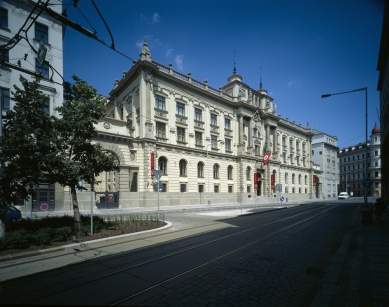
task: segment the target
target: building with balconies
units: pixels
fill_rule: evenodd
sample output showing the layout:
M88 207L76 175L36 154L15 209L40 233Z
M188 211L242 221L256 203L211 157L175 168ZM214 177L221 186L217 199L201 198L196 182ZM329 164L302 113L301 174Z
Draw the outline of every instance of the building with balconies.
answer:
M309 199L321 196L322 171L313 165L311 158L311 141L312 133L309 123L306 127L284 118L277 112L276 102L260 84L259 89L250 88L236 72L236 66L226 85L217 89L210 86L207 80L201 82L193 78L191 73L183 74L173 69L171 62L166 66L152 60L146 39L138 61L134 62L129 71L125 71L121 79L116 81L107 104L106 116L99 121L94 139L107 151L116 156L118 163L118 170L101 175L96 179L100 182L96 187L96 206L103 207L155 206L159 189L161 205L173 205L239 202L252 202L263 196L276 200L279 193L288 193L288 199ZM156 180L152 170L162 170L161 185L156 187ZM89 208L90 202L79 201L81 207ZM270 159L264 160L264 152L270 153Z
M368 163L368 171L367 178L371 179L373 183L372 186L367 188L367 195L370 196L381 197L381 137L379 128L376 124L371 133L370 139L367 143L361 143L344 148L338 152L340 175L340 182L339 187L340 191L346 191L353 196L364 196L364 186L362 185L362 181L366 176L365 171L365 162L366 146L368 146L368 155L367 159Z

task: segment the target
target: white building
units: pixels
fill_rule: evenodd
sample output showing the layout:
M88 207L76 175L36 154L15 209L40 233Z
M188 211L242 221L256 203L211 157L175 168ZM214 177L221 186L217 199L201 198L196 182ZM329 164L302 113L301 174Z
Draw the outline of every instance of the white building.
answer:
M156 206L157 194L156 179L152 175L152 170L163 170L160 198L161 205L173 205L239 202L243 196L243 202L251 202L263 196L277 200L276 184L282 184L282 194L288 193L288 199L307 199L321 197L320 185L323 173L311 162L311 129L282 118L278 113L274 101L260 85L259 91L242 82L243 78L234 72L228 79L228 83L219 89L212 88L205 79L204 83L195 80L190 73L184 75L174 70L172 64L165 66L152 60L146 39L139 59L121 79L116 81L107 105L107 117L101 119L97 126L95 141L117 158L119 166L115 171L100 175L98 179L101 183L96 188L96 207L109 207ZM80 209L90 207L89 193L79 193ZM264 150L272 154L266 166L263 157Z
M348 192L354 196L364 196L364 187L362 184L362 180L367 177L365 173L366 171L365 167L366 159L365 155L366 153L366 143L361 143L344 148L337 153L340 160L340 187L341 191L346 191L346 186ZM367 143L368 149L368 155L367 159L368 163L368 173L367 178L372 179L372 186L367 188L367 195L370 196L381 197L381 166L382 168L381 159L381 133L379 128L376 124L371 133L370 139Z
M36 1L30 1L0 0L0 7L0 83L1 113L14 108L14 103L10 98L15 85L22 89L19 79L20 75L29 80L34 80L32 74L42 74L39 89L50 97L50 102L46 110L52 115L58 115L53 109L63 104L63 88L62 84L63 66L63 28L61 23L36 7ZM63 189L58 185L44 185L37 186L37 197L34 201L35 210L39 210L40 204L45 202L52 210L55 205L55 199L63 202ZM41 64L35 51L39 50L40 45L44 46L47 50L45 61ZM50 0L50 4L57 4L50 7L58 13L62 13L62 0Z
M323 172L323 178L322 187L323 197L330 199L331 198L337 198L338 194L339 176L339 160L337 157L337 153L339 149L337 143L338 141L336 136L329 136L328 134L321 132L317 130L313 130L312 145L312 161L320 166L320 167Z

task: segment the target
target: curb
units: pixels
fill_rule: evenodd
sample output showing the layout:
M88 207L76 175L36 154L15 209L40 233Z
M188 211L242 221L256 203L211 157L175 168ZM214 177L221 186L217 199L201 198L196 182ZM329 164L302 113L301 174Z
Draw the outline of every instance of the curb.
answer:
M117 236L110 237L94 240L83 242L66 245L45 249L38 250L34 251L19 253L6 256L0 256L0 263L3 262L34 256L51 253L55 252L68 250L77 247L81 247L85 248L96 243L103 242L111 240L118 239L131 236L135 236L151 232L161 231L170 228L173 224L170 222L165 221L168 225L154 229L133 233Z
M323 280L323 282L315 296L310 306L311 307L328 307L330 306L334 296L336 293L336 288L348 250L350 246L354 230L348 230L342 240L342 242L335 255L331 263ZM359 208L354 214L351 221L348 225L355 226L357 222L362 207Z

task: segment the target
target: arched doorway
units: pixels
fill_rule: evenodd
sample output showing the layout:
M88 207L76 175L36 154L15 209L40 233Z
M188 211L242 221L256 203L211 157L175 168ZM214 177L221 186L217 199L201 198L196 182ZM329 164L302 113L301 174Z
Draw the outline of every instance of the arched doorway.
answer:
M99 209L113 209L119 207L119 188L120 184L119 173L119 160L115 154L109 154L114 157L116 161L116 167L112 170L108 172L104 172L99 174L95 179L96 184L94 185L96 205Z

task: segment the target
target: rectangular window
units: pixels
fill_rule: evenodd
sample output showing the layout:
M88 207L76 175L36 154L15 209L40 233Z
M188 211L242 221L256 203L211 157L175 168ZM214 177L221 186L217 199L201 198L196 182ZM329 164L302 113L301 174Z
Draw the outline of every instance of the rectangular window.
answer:
M202 134L201 132L197 132L196 130L195 135L195 144L201 146L202 146Z
M219 193L219 187L220 186L216 185L214 187L214 193Z
M200 121L202 121L202 110L197 108L195 108L195 120Z
M0 55L0 67L7 68L7 65L4 63L9 63L9 51L4 51L4 54L2 55Z
M233 186L228 186L228 193L233 193Z
M35 62L36 68L36 73L41 74L44 79L49 79L49 64L46 62L43 63L43 66L36 58Z
M156 123L156 137L161 138L166 138L166 125L165 123L157 122Z
M210 125L217 126L217 115L212 113L210 115L211 123L212 124Z
M0 26L3 28L8 28L8 11L5 9L4 8L0 8Z
M177 141L180 142L185 142L185 129L180 127L177 127Z
M185 116L185 105L183 103L177 102L176 103L176 114L181 116Z
M378 156L378 150L375 150L375 156Z
M225 129L230 129L230 119L226 118L225 119Z
M282 145L285 146L286 144L286 142L285 137L282 137Z
M186 184L180 184L180 192L182 193L186 192Z
M217 136L213 135L211 135L211 148L216 149L217 149Z
M226 137L225 142L225 151L231 151L231 139L227 139Z
M49 43L48 36L48 27L44 25L37 23L35 25L35 39L42 42L47 44Z
M155 103L155 108L159 109L160 110L166 110L165 97L157 95L156 94Z
M10 110L10 89L0 88L1 108L1 110Z
M204 185L198 185L198 192L200 193L204 193Z
M251 193L251 187L249 184L247 187L247 193Z

